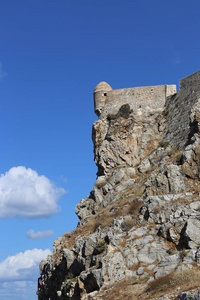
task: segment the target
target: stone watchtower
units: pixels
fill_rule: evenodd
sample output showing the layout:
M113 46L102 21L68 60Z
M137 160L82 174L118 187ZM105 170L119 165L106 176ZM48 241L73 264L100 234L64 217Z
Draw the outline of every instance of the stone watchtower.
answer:
M136 115L148 115L148 112L154 113L157 110L162 110L164 106L167 97L176 93L176 85L167 85L149 86L137 87L121 89L117 89L113 90L109 84L103 81L96 86L94 90L94 110L98 117L101 115L105 107L109 113L116 114L121 106L125 104L129 104L130 108L133 110Z
M112 90L111 86L107 83L103 81L104 82L101 82L95 87L93 95L94 95L94 109L97 116L100 116L102 110L106 102L107 91L108 92Z

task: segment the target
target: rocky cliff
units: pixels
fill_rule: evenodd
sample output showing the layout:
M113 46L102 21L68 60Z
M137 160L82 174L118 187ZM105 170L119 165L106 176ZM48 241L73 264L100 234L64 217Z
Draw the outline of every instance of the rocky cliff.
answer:
M199 135L200 117L199 89L191 89L191 83L188 88L184 85L183 90L167 97L165 106L154 110L147 107L145 111L139 112L132 109L130 103L126 100L120 107L112 109L112 104L105 105L98 119L93 125L92 136L94 144L94 150L95 162L98 168L97 179L89 196L78 203L75 210L79 220L78 226L73 232L65 233L54 242L54 252L39 264L41 277L39 281L38 300L73 299L108 299L200 299L198 292L200 285L200 192L199 180L200 176L200 139Z

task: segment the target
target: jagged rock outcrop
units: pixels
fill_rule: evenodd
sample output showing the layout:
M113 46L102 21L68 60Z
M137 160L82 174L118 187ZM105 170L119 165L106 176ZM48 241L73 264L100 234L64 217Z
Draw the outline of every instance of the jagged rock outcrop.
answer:
M79 223L76 229L70 233L66 233L55 241L53 253L40 263L40 272L41 276L38 292L38 300L75 299L142 299L198 299L197 283L200 278L200 188L199 184L200 172L200 141L199 137L200 115L200 105L197 86L191 93L194 83L189 77L188 82L189 89L187 94L187 80L181 80L181 91L167 97L165 107L148 108L144 113L139 109L135 112L127 96L121 106L117 104L112 107L110 102L102 104L98 110L99 119L93 125L93 137L95 161L98 167L97 179L89 196L81 200L76 207L76 213L79 218ZM166 292L159 287L162 282L168 287L168 296L163 296ZM187 286L192 292L183 292ZM200 75L195 73L195 80ZM113 89L109 85L109 93ZM180 104L180 100L188 105Z

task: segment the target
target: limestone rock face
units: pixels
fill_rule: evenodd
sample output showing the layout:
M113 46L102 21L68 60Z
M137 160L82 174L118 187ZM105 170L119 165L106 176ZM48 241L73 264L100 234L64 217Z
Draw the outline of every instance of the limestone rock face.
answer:
M142 101L141 89L122 91L123 99L117 94L119 102L108 102L116 92L110 88L105 93L98 89L98 112L99 118L93 125L94 158L98 168L97 178L89 195L78 203L75 210L79 220L77 228L72 233L66 233L55 241L53 253L40 263L40 272L41 276L38 291L38 300L72 299L77 300L93 300L107 299L107 296L118 295L120 299L155 299L148 294L150 290L149 285L156 280L180 273L184 275L187 270L200 272L200 163L200 138L199 134L200 122L200 98L196 87L199 83L200 73L197 73L194 80L189 79L181 81L181 92L167 96L165 107L159 107L159 97L153 110L147 102L147 110L144 105L146 100ZM196 299L199 295L198 290L184 292L175 288L173 296L161 295L158 299ZM135 104L130 102L131 93L137 91L142 104L141 110L140 103ZM135 287L136 291L132 294L128 294L129 287ZM187 94L187 81L193 92ZM127 289L127 296L121 296L121 291ZM102 99L107 92L108 97L104 104ZM147 92L154 92L149 87Z
M159 113L155 113L149 116L148 120L144 119L140 116L139 117L135 115L128 104L126 104L121 106L117 114L109 114L95 122L93 125L93 134L92 134L94 146L95 162L98 167L98 175L109 174L112 169L121 165L128 166L134 166L138 163L155 148L157 147L162 135L162 120ZM148 167L146 165L140 168L141 170Z

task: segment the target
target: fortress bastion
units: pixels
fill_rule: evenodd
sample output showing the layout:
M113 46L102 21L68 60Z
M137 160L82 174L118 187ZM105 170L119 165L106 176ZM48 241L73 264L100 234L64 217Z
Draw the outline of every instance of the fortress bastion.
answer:
M99 118L104 110L104 115L107 113L116 113L123 104L129 104L135 115L142 115L149 111L162 110L165 104L167 99L176 94L176 85L168 85L148 86L128 88L119 89L113 90L109 84L105 82L101 82L94 88L94 110ZM200 71L198 71L184 78L179 80L179 88L180 90L178 94L180 100L183 104L188 98L187 102L189 101L188 97L191 98L192 93L192 98L196 98L200 93Z
M131 108L136 114L140 115L146 110L153 110L151 111L157 110L164 107L165 102L167 97L176 93L176 85L164 85L152 86L138 87L119 89L113 90L109 84L105 82L101 82L94 88L94 109L97 116L100 116L105 107L109 107L109 113L113 113L117 111L121 105L125 104L129 104Z

